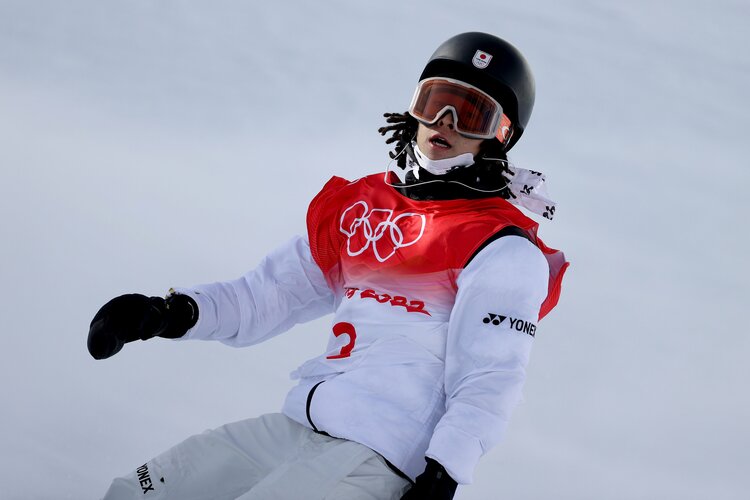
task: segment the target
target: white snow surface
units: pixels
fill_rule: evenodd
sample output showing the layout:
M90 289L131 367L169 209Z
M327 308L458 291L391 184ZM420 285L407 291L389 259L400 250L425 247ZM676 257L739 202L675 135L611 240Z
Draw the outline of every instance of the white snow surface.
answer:
M560 305L539 327L522 404L515 413L506 441L482 459L473 485L459 489L459 499L745 499L750 491L750 390L750 338L742 312L748 305L748 162L745 157L750 81L750 3L744 0L519 1L283 1L273 2L146 0L0 0L0 402L0 499L92 499L101 497L111 480L189 436L224 423L278 410L291 383L287 373L323 347L328 331L328 318L298 328L261 346L235 350L216 343L153 341L130 344L111 360L93 361L85 350L89 320L103 303L121 293L164 294L169 287L236 278L287 237L304 230L306 204L331 174L352 178L386 168L388 148L377 133L384 112L405 110L424 63L439 43L458 32L488 30L511 41L528 57L537 77L537 102L530 126L510 157L518 166L545 172L558 207L555 222L542 221L542 235L550 245L563 249L571 262Z

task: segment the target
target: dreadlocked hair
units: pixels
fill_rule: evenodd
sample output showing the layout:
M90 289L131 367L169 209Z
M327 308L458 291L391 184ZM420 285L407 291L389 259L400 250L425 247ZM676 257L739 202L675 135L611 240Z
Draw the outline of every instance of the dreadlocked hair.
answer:
M475 163L461 172L454 172L455 177L471 177L477 180L488 181L495 186L502 183L505 187L491 194L506 199L515 198L510 189L510 181L513 174L503 144L494 139L483 140L479 152L475 157ZM378 132L383 136L390 135L386 140L386 144L394 144L394 149L388 153L391 159L397 158L397 164L401 169L406 168L407 154L402 154L416 137L419 122L407 111L403 113L384 113L388 125L379 128ZM464 196L471 198L489 196L486 194L481 194L466 192Z
M401 154L414 138L415 139L418 128L418 121L407 112L401 113L386 113L383 115L389 125L379 128L378 131L382 137L389 133L392 135L386 139L386 144L390 144L395 143L394 149L388 153L391 159L398 157L397 164L400 168L405 168L406 164L406 156Z

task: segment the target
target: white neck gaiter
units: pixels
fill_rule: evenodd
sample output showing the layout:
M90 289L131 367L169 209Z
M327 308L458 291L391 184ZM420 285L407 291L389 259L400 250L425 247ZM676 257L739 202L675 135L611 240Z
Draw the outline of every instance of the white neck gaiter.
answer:
M419 148L415 141L412 146L417 162L413 162L410 157L407 159L408 167L411 167L415 177L419 180L419 169L420 167L434 175L443 175L456 168L462 168L470 166L474 163L474 156L470 153L466 153L450 158L439 160L433 160L427 157Z

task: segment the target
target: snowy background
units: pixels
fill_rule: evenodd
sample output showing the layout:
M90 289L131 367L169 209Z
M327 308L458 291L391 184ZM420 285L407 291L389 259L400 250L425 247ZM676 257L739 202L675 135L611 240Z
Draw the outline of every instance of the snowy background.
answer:
M473 485L459 490L459 499L748 499L750 455L750 341L742 310L750 303L746 187L750 177L745 151L750 90L750 4L745 0L521 1L331 1L0 0L0 433L0 499L94 499L104 493L110 481L190 435L227 422L278 410L290 382L288 372L325 345L328 318L300 327L259 347L235 350L215 343L154 341L131 344L109 361L93 361L84 347L90 318L108 298L130 291L162 296L169 287L236 278L274 247L304 229L306 203L333 173L351 178L385 169L387 148L376 132L383 112L405 110L424 63L439 43L460 31L486 30L514 42L528 58L537 76L537 102L530 126L511 156L517 165L545 172L559 207L555 222L542 222L542 236L572 260L560 306L540 325L523 402L516 412L507 440L482 460Z

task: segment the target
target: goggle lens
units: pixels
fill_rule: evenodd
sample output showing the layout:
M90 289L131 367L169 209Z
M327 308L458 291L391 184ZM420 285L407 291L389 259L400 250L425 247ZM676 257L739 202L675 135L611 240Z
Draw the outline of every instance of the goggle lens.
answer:
M502 142L506 139L509 121L503 113L502 108L499 103L481 90L459 81L441 78L432 78L421 81L418 85L410 109L410 114L420 121L429 125L434 123L448 110L453 113L456 130L463 135L473 138L482 139L488 139L496 137ZM501 129L501 121L504 117L506 125Z

